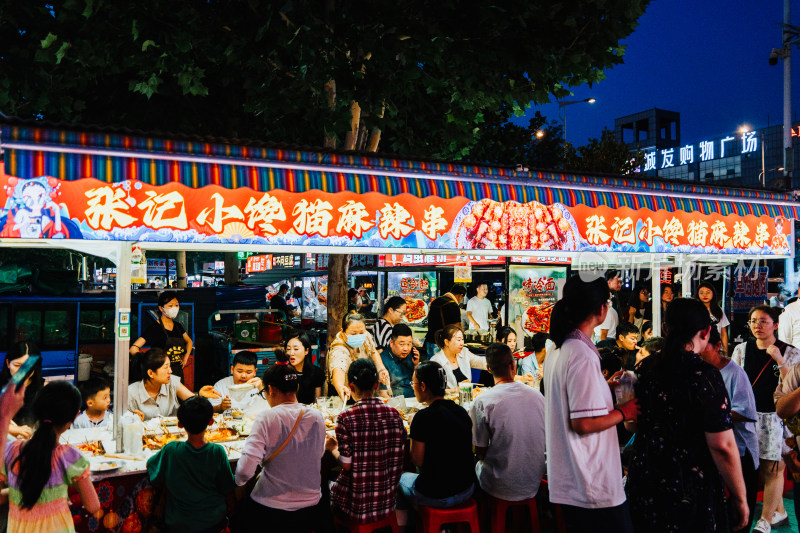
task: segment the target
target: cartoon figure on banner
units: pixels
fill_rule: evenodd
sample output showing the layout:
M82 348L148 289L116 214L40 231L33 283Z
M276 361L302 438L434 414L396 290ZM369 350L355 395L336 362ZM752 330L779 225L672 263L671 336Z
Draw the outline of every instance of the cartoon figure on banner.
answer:
M28 180L9 179L6 189L7 199L6 204L0 214L0 236L5 237L34 238L81 238L82 235L76 224L66 217L62 217L62 206L58 205L54 200L58 193L59 186L56 180L43 177Z
M772 242L772 247L778 249L789 248L787 236L783 232L784 221L784 217L779 216L774 219L776 233L773 237Z

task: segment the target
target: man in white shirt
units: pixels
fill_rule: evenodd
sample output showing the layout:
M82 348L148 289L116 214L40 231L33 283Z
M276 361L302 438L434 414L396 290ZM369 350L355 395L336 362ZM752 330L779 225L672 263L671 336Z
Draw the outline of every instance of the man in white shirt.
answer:
M594 342L598 342L608 338L612 339L616 339L616 329L619 323L619 316L617 311L613 306L609 306L605 319L601 325L594 329ZM618 270L608 270L605 275L611 295L612 300L617 295L621 288L621 280Z
M262 383L260 378L256 377L257 356L251 351L241 351L235 354L231 370L231 376L219 380L214 386L215 391L219 393L220 399L208 398L214 406L222 404L223 410L234 409L241 411L252 418L259 412L269 407L267 402L261 395ZM235 385L243 385L252 384L251 388L244 392L231 393L230 388Z
M796 347L800 347L800 298L786 306L780 317L778 332L778 338L783 341Z
M492 311L492 307L491 303L486 297L488 293L488 287L486 283L481 283L477 286L476 295L469 300L467 306L467 318L469 322L469 329L476 329L489 330L489 316Z
M513 380L516 373L516 362L508 345L496 343L488 347L486 354L487 369L493 374L495 386L480 395L474 402L470 410L470 416L473 422L473 443L479 460L476 466L476 472L481 488L493 497L508 501L520 501L535 497L546 468L545 459L545 399L539 391L523 383Z

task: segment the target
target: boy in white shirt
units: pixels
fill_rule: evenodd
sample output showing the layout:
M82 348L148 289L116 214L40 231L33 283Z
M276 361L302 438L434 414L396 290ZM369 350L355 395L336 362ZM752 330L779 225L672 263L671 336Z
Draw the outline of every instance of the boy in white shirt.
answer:
M257 355L249 351L241 351L235 354L231 369L231 376L221 379L213 387L221 395L219 399L209 398L213 406L222 405L222 411L229 409L236 409L253 416L258 412L269 407L266 401L261 395L263 385L261 379L256 376ZM246 392L244 398L240 400L231 399L229 388L234 385L241 385L243 384L252 384L253 388Z
M108 428L110 429L112 425L112 414L109 410L111 402L111 395L110 384L105 379L98 377L90 379L79 386L86 407L84 411L78 415L72 425L72 429Z

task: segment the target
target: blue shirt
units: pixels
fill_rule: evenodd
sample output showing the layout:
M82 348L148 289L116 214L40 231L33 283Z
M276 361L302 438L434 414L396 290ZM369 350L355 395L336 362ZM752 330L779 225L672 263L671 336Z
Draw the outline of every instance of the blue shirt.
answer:
M746 372L737 364L730 362L720 370L731 404L731 409L746 418L757 421L757 415L754 395ZM745 450L749 452L757 469L759 465L759 449L755 422L734 422L733 427L734 434L740 456L744 456Z
M397 396L401 395L407 398L414 398L414 393L412 384L412 379L414 368L411 352L407 357L401 359L394 355L388 346L380 354L384 365L390 374L392 395Z

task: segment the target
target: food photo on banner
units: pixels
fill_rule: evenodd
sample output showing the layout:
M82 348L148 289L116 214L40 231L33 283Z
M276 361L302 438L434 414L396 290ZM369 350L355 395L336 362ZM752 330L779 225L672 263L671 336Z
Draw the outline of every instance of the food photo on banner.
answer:
M559 298L567 277L567 268L556 266L544 266L510 265L509 274L509 286L510 290L509 305L509 325L515 329L518 338L532 337L537 332L549 333L550 325L550 318L553 306Z

